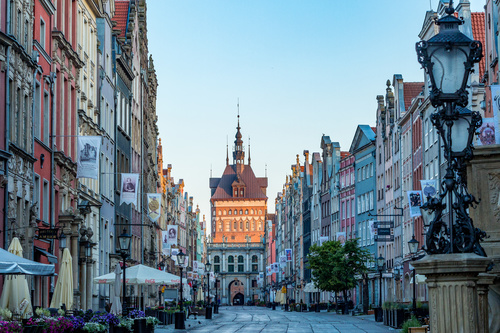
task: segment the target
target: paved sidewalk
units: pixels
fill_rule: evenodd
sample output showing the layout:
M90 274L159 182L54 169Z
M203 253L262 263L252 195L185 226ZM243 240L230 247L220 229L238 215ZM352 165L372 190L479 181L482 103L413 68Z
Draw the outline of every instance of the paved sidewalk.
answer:
M339 332L346 333L385 333L390 332L395 333L399 331L388 327L375 321L373 315L363 315L359 316L343 315L336 314L332 312L285 312L280 309L273 310L261 307L237 306L230 307L222 306L219 309L219 314L213 314L213 319L207 320L203 317L198 316L198 318L191 317L186 320L186 330L175 330L174 325L159 326L155 329L155 333L186 332L206 333L210 332L225 333L233 333L233 332L244 333L312 333L320 332L331 333Z

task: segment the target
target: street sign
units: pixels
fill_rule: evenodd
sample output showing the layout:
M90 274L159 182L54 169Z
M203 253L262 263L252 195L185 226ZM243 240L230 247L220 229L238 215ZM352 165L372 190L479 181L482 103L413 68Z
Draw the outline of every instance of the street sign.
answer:
M38 239L57 239L58 237L58 229L38 229Z
M374 224L375 229L374 240L377 242L390 242L394 241L394 232L393 234L394 222L392 221L375 221Z

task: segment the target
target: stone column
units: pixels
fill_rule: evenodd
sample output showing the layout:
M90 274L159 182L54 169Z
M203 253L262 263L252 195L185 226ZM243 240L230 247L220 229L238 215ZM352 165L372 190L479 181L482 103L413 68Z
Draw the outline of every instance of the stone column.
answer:
M486 271L491 259L467 253L468 254L451 254L429 255L420 260L412 262L418 274L422 274L426 276L429 295L430 326L432 333L444 333L448 332L465 333L485 332L480 330L479 308L477 291L478 283L478 274Z
M226 255L224 250L222 253L222 270L223 272L227 272L226 263Z
M86 298L86 277L87 275L86 270L87 272L86 266L85 259L81 259L80 262L80 282L79 289L81 297L80 296L81 308L86 311L86 303L87 305Z
M92 302L93 298L92 285L93 287L92 275L93 261L92 257L88 258L87 257L86 264L86 286L85 284L86 290L86 309L92 309Z

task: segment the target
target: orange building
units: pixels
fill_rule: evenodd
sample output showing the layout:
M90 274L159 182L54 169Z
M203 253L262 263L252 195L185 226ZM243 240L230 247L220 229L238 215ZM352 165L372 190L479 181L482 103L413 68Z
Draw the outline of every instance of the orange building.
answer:
M210 178L211 198L211 225L212 243L233 243L262 242L266 218L267 206L267 200L266 191L268 183L267 177L256 177L251 167L250 145L248 149L248 164L244 164L245 154L238 116L238 123L235 144L233 154L233 164L229 164L229 155L227 151L226 167L221 178Z

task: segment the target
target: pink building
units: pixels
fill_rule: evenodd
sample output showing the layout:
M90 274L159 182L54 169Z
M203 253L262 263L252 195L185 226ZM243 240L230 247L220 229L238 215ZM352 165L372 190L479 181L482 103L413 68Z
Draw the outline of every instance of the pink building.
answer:
M356 237L355 233L356 229L355 224L355 172L354 168L355 156L347 152L341 152L341 156L339 174L340 190L339 188L340 204L340 232L345 232L346 239L351 239Z

